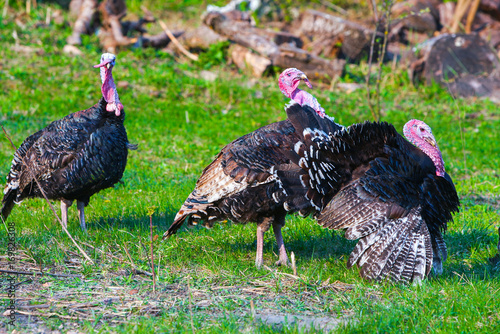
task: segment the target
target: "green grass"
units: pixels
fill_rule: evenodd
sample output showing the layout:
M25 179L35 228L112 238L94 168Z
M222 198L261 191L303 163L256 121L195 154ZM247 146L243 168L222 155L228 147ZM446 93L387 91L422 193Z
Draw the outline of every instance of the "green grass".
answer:
M162 50L119 50L114 74L116 82L125 81L129 85L119 90L126 112L126 126L130 142L139 144L139 150L131 152L122 184L94 195L87 209L88 236L80 231L75 206L70 209L69 230L95 263L86 262L58 224L47 203L39 199L25 201L14 209L8 220L16 223L17 256L14 265L17 270L36 271L37 267L56 274L82 274L82 278L43 276L18 276L17 303L26 314L18 317L16 329L22 332L38 328L65 331L77 327L84 332L192 332L279 332L290 333L313 331L290 320L287 324L270 325L260 320L264 315L281 315L348 320L337 327L339 332L433 332L494 333L500 330L500 264L489 261L497 252L499 217L500 112L495 104L486 100L455 100L437 86L414 88L403 70L384 69L381 97L383 120L393 123L399 131L410 118L422 119L430 125L442 151L448 172L453 178L463 206L444 236L450 252L441 277L432 276L418 287L366 282L360 278L356 268L346 269L346 261L355 243L342 238L342 234L323 229L310 218L288 217L283 233L287 250L295 253L299 278L292 278L292 268L275 268L277 249L271 232L265 236L264 260L271 270L254 268L255 247L255 224L218 223L211 231L203 228L183 229L165 243L157 239L153 244L158 277L155 293L150 276L134 273L132 261L137 269L149 272L149 208L157 207L153 216L154 234L162 235L194 185L202 170L225 144L259 127L285 118L283 107L287 100L279 91L276 78L254 80L222 64L208 69L219 76L211 83L199 77L200 64L180 63ZM96 36L85 36L83 57L69 57L61 52L70 29L64 26L38 27L35 23L44 19L45 7L41 6L28 17L21 17L27 28L21 29L11 17L0 19L0 120L16 145L47 124L72 112L90 107L101 96L99 73L91 66L98 63L101 51ZM371 119L364 89L348 93L313 82L315 95L329 113L345 125ZM0 140L0 174L6 176L14 151L3 134ZM356 82L366 71L366 65L349 65L344 82ZM8 266L6 233L3 226L0 230L1 268ZM15 29L21 44L41 49L39 54L13 51ZM130 1L129 10L138 12L139 1ZM151 2L153 10L166 9ZM180 10L172 2L167 9ZM200 2L192 0L190 6L199 6Z

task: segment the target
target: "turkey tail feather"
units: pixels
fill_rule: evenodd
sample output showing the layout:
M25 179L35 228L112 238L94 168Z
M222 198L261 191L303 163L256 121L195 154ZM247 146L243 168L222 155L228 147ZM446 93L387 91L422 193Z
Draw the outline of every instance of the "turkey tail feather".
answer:
M17 191L15 191L9 190L5 195L2 201L1 216L5 221L8 217L11 211L15 205L15 200L17 195Z
M176 219L175 217L174 221L169 228L164 234L162 238L162 240L164 240L168 238L172 235L176 233L177 231L182 225L188 216L189 215L181 214L177 214Z

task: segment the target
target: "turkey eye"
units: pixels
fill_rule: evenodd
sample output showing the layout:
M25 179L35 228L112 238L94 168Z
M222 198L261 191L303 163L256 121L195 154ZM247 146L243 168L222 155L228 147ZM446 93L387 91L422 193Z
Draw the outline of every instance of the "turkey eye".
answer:
M287 76L290 77L291 75L291 73L287 73Z

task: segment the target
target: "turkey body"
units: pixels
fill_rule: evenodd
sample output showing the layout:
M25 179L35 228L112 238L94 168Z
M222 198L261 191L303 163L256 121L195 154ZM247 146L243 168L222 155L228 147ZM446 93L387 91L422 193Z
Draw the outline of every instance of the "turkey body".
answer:
M277 264L286 264L287 258L280 230L284 225L287 212L299 212L306 216L312 207L305 197L305 189L300 183L298 176L300 170L299 166L290 160L289 155L299 138L291 123L286 120L262 127L226 145L212 162L205 168L194 189L180 209L169 229L164 233L164 239L175 233L185 221L191 225L202 221L205 226L210 227L217 221L228 219L234 222L242 223L253 222L257 223L257 249L256 264L259 268L262 264L262 236L272 225L280 252L280 259ZM283 189L276 178L276 171L296 182L287 183L292 195L288 195L288 189ZM325 131L336 131L340 127L332 121L324 121Z
M317 210L317 223L328 228L345 230L345 238L353 240L360 238L348 261L349 266L357 264L363 277L375 280L389 279L398 282L418 281L429 275L432 265L437 273L442 272L442 263L447 257L446 245L442 236L453 213L458 211L459 201L453 182L447 173L443 177L436 175L436 166L428 155L405 139L389 123L369 123L355 124L333 134L327 134L318 128L318 119L310 108L292 104L286 109L288 116L301 138L295 149L298 156L295 161L303 168L300 177L303 186L307 188L306 196Z
M121 179L127 162L128 148L135 148L128 143L126 131L123 124L124 118L124 112L119 116L107 111L105 98L101 98L97 104L86 110L76 112L53 122L45 128L26 138L15 153L10 171L8 175L2 203L2 216L6 219L15 204L27 198L40 197L46 197L54 200L82 202L84 206L88 205L91 196L101 190L111 187Z

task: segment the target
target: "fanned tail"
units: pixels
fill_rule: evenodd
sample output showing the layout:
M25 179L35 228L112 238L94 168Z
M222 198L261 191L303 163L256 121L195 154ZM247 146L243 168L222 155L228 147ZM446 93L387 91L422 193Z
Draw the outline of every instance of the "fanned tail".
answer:
M416 282L425 278L430 272L433 254L430 235L426 225L417 210L412 210L407 216L397 219L389 219L380 221L378 228L372 233L360 239L349 259L348 266L356 264L360 267L360 272L363 277L370 280L382 280L388 278L395 282ZM360 228L356 225L355 230ZM352 232L348 230L347 234Z

